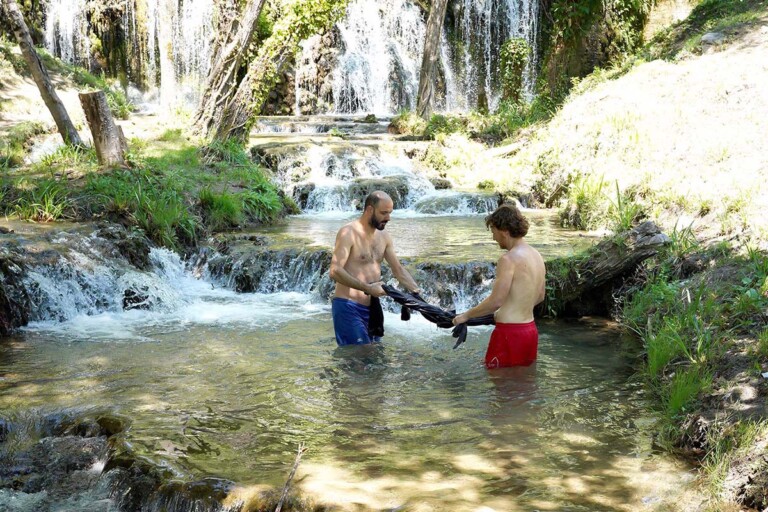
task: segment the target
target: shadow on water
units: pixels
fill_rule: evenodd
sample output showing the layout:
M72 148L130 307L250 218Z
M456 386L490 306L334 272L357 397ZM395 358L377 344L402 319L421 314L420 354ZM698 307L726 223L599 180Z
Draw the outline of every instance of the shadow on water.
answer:
M246 485L282 486L300 441L308 446L294 481L298 493L343 510L476 510L483 505L497 511L535 510L636 510L647 505L671 505L687 473L652 450L651 419L642 416L648 401L642 388L632 382L632 359L617 347L617 333L601 323L542 322L538 363L530 367L488 371L481 365L490 329L472 328L465 344L453 351L453 338L418 318L402 323L394 313L387 317L387 333L382 344L336 348L328 311L311 311L279 323L184 324L168 330L161 325L134 326L140 336L124 341L100 340L76 329L52 335L33 331L0 344L0 407L5 410L62 409L84 403L110 407L134 419L128 438L140 455L176 468L184 478L221 477Z

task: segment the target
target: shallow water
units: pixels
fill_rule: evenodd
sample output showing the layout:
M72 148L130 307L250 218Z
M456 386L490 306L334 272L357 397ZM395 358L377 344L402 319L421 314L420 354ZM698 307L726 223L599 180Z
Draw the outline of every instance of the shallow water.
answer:
M443 262L480 260L495 261L501 254L498 244L493 241L492 235L485 225L485 215L433 216L420 214L407 210L395 210L385 229L391 234L398 256L405 258L419 258ZM596 240L577 231L565 230L558 226L556 217L549 211L526 210L525 214L531 224L526 240L540 251L546 260L556 257L572 255L592 245ZM273 233L307 240L310 246L333 247L337 231L343 225L358 217L359 213L332 212L328 214L292 216L274 227L260 230L261 233Z
M647 415L647 394L633 378L634 342L622 339L615 325L604 321L540 322L539 361L531 368L488 371L481 365L491 328L471 327L467 341L455 351L449 330L440 330L416 315L408 323L387 312L384 343L366 347L336 348L328 301L315 295L301 293L239 294L185 273L177 256L155 249L156 273L147 275L159 300L154 310L120 311L121 288L112 310L88 316L73 306L57 321L36 322L0 343L0 415L11 419L67 411L110 410L132 418L128 439L139 453L175 468L182 480L212 476L235 480L244 494L265 484L280 488L285 482L300 442L308 446L293 484L305 495L343 510L471 511L564 510L676 510L678 497L692 479L689 469L652 449L653 417ZM495 260L501 253L483 224L483 216L431 216L396 210L388 226L400 257L444 261ZM289 245L303 238L308 245L331 246L338 227L357 215L337 214L291 217L270 232ZM594 241L559 229L549 213L527 212L532 224L528 239L547 258L571 254ZM107 289L114 280L92 283Z
M471 328L467 342L455 351L448 331L439 330L416 315L407 323L387 312L385 342L376 346L336 348L328 305L305 294L236 294L189 278L179 283L181 299L172 311L108 313L58 323L40 322L0 344L0 409L10 416L30 409L41 413L71 409L106 408L133 418L129 439L142 454L171 464L186 478L217 476L231 479L244 486L265 484L282 487L300 442L308 446L295 481L297 487L320 502L334 503L346 510L381 510L404 506L409 510L546 510L645 510L673 504L676 491L689 479L687 471L651 450L651 418L644 415L646 395L631 377L633 359L613 326L604 322L542 322L538 363L533 368L487 372L481 363L490 328Z

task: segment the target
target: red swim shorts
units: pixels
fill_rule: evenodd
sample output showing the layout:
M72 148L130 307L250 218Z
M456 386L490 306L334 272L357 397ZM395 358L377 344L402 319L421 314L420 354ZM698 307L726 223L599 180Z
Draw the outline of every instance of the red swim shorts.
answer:
M515 366L529 366L536 360L538 343L538 332L535 321L525 323L497 323L495 328L491 335L485 359L485 364L488 369Z

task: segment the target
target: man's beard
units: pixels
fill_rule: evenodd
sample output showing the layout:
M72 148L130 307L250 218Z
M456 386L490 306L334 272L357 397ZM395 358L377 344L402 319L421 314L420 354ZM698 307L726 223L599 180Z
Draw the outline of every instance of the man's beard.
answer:
M375 212L371 217L370 221L370 225L376 229L379 230L384 230L384 229L386 225L386 221L382 222L377 218Z

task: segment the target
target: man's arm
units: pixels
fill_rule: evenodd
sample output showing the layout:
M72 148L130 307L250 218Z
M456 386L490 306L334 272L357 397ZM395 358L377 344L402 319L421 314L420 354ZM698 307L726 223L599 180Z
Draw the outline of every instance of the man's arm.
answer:
M411 275L400 262L395 253L393 244L391 239L388 235L387 240L387 244L385 248L384 257L390 268L394 276L402 286L412 293L420 293L420 289Z
M514 274L514 264L507 258L502 257L498 260L496 271L496 277L493 284L491 294L476 306L457 316L453 320L453 324L456 325L467 322L471 318L476 318L495 313L504 303L509 294Z
M337 234L329 274L332 280L342 285L362 291L367 294L379 297L386 295L380 286L373 286L363 282L350 274L345 268L347 262L350 256L352 248L352 237L351 230L347 227L342 227Z

